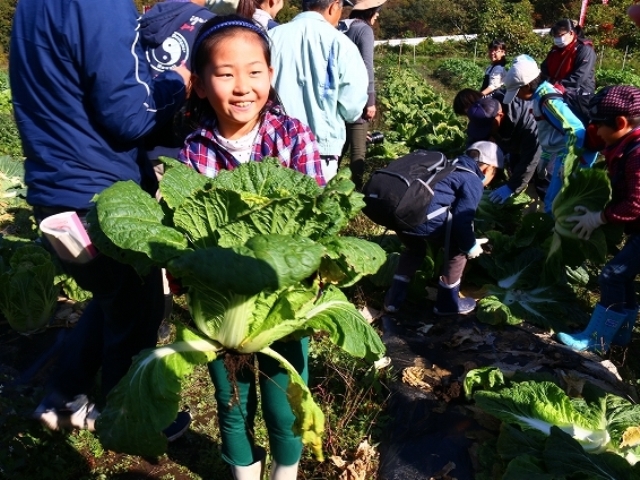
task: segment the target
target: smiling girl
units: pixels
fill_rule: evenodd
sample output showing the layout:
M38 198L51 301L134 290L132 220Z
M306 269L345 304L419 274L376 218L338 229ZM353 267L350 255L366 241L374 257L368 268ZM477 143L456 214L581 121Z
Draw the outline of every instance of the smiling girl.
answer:
M191 67L192 92L186 108L188 119L196 130L187 137L183 148L179 155L179 160L208 177L215 177L220 170L232 170L242 163L261 160L266 157L277 157L284 166L294 169L314 178L322 187L326 183L322 174L318 147L314 136L308 127L296 119L285 115L276 93L271 86L273 71L270 63L271 57L268 37L261 27L239 15L216 16L202 26L194 45Z
M215 17L203 25L194 44L194 54L192 58L192 93L187 105L187 115L197 128L186 140L178 159L206 176L214 177L222 170L232 170L244 162L259 161L266 157L277 157L283 165L313 177L320 186L324 185L317 143L310 129L299 121L284 114L275 92L271 86L272 71L268 36L261 27L242 17L231 15ZM265 461L265 449L255 444L254 421L258 406L257 383L260 387L260 404L269 435L270 452L272 457L270 478L274 480L296 480L303 441L291 431L295 418L287 399L288 375L275 360L259 353L253 359L230 353L208 365L215 390L223 459L229 464L234 478L240 480L261 479ZM292 364L306 382L308 378L308 337L298 340L278 341L271 346ZM256 382L256 368L259 374Z

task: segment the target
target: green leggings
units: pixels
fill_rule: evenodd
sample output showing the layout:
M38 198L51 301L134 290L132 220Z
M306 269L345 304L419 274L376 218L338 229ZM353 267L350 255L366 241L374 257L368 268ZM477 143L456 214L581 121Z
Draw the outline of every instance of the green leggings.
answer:
M222 443L222 457L227 463L237 466L248 466L260 460L260 455L254 446L254 421L257 408L257 398L255 372L247 367L237 374L237 384L239 401L230 406L233 395L233 389L227 377L227 371L222 360L217 360L209 363L208 367L215 389L219 425ZM295 419L286 396L288 376L275 359L259 353L256 355L258 363L262 410L268 432L271 455L276 462L282 465L292 465L299 461L302 450L301 438L293 435L292 428ZM309 339L305 338L299 341L276 342L270 347L285 357L298 371L306 383L308 382L308 355Z

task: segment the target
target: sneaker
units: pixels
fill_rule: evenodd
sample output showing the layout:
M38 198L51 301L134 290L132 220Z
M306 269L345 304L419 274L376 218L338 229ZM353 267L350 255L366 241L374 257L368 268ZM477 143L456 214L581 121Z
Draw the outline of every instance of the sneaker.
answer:
M51 430L74 429L84 429L95 432L95 422L101 413L96 409L95 404L89 402L86 395L78 395L72 401L65 404L63 408L47 408L40 404L33 413L33 418L40 421L43 425Z
M171 442L177 439L183 435L188 429L190 425L192 418L190 413L187 409L177 413L176 418L170 426L163 430L164 435L166 436L168 441Z

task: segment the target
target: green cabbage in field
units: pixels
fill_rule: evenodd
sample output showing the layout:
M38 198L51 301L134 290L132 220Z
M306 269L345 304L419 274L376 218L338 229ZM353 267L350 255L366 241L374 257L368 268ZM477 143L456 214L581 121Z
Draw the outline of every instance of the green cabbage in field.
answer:
M143 271L153 265L164 267L188 289L187 302L197 330L180 329L177 342L140 353L128 373L108 396L106 408L96 423L100 439L107 448L142 455L160 455L168 443L161 431L173 421L179 407L181 379L197 364L206 363L229 351L244 354L260 352L277 360L289 375L288 397L296 419L293 429L318 457L322 458L323 413L313 400L311 393L293 366L269 346L287 335L296 338L322 332L349 354L372 361L381 357L385 349L377 333L338 288L352 285L365 275L376 274L387 255L377 244L339 234L364 205L361 194L355 192L347 172L341 172L322 190L311 178L271 162L251 162L211 180L174 161L166 160L166 171L160 186L162 205L132 182L118 182L100 194L90 215L91 237L101 251L117 257Z
M509 379L496 367L486 367L469 371L464 380L465 394L474 400L478 408L494 416L503 422L497 444L499 456L508 464L503 479L546 478L567 478L619 480L640 478L640 437L639 433L640 417L640 406L620 397L603 391L586 383L581 397L571 398L556 384L546 379L516 374Z
M0 310L7 320L12 328L21 333L27 334L35 332L46 326L51 318L56 308L59 290L54 281L56 270L48 252L38 245L26 245L17 249L9 261L9 268L0 274Z

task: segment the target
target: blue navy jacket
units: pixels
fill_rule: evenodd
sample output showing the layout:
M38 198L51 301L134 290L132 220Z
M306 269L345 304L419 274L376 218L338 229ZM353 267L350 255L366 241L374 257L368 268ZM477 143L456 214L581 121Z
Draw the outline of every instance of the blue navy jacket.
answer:
M475 244L475 235L473 225L474 217L483 193L483 183L484 176L480 170L476 161L467 155L461 155L458 159L458 164L472 171L456 170L437 183L434 189L434 196L426 214L429 214L444 206L451 206L452 222L451 238L455 240L461 251L468 252ZM406 233L424 236L440 236L444 237L447 214L442 214Z
M24 150L28 202L33 206L58 207L80 210L90 208L92 197L117 181L128 179L141 184L145 174L154 175L142 147L143 137L159 123L167 122L184 103L185 87L180 75L174 72L165 72L154 79L138 39L138 14L131 0L19 0L14 18L10 49L10 79L15 115Z
M190 1L184 2L166 1L155 5L143 15L140 21L140 38L153 75L157 75L180 65L189 67L192 54L192 48L201 25L216 15L210 11ZM177 158L187 134L191 133L191 128L187 129L171 121L156 129L146 138L146 146L149 158L155 160L162 156Z
M163 2L155 5L143 15L140 21L140 38L148 61L155 75L183 64L188 67L191 54L191 50L200 26L215 15L206 8L190 2Z

